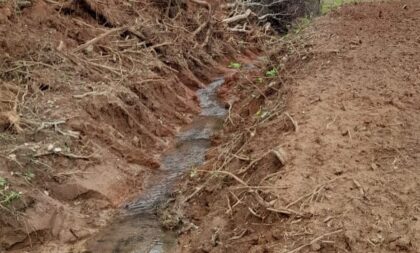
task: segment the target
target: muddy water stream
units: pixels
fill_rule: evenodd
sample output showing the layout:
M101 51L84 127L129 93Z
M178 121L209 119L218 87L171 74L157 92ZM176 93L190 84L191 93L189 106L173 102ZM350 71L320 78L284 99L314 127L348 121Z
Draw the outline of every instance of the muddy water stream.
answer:
M90 252L113 253L170 253L174 252L176 241L176 236L174 233L162 230L159 223L158 218L154 213L157 205L168 198L168 193L172 192L176 181L181 175L193 167L202 164L205 159L205 153L211 144L210 139L213 132L222 125L223 118L226 113L225 109L219 102L217 96L217 89L224 83L224 79L218 79L210 84L206 87L197 91L197 95L199 99L202 112L190 125L185 128L178 134L175 146L164 154L161 159L162 167L160 173L153 175L143 194L134 202L128 205L125 212L88 243L88 248Z

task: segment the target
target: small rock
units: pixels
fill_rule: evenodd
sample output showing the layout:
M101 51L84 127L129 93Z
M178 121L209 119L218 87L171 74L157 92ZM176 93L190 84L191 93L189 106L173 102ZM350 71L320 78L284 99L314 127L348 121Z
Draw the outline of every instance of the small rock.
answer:
M250 248L248 252L251 253L263 253L267 252L267 249L265 245L259 245L255 246L252 246L254 247Z
M371 238L371 241L376 244L380 244L385 241L384 240L384 239L382 235L381 234L377 234L375 238Z
M287 156L286 153L284 149L280 147L278 147L276 148L271 151L277 158L281 163L283 165L285 165L288 159L287 160Z
M334 174L338 176L338 175L342 175L343 173L343 169L341 168L337 168L334 173Z
M394 251L394 250L398 249L397 248L395 240L393 243L392 241L389 245L389 248Z
M348 245L353 245L357 243L357 239L359 236L359 235L358 231L352 230L348 230L344 233L345 239Z
M282 231L283 230L278 229L274 229L276 230L273 230L271 235L275 240L279 240L283 238L284 234Z
M59 147L57 147L53 149L53 151L54 153L58 153L62 151L63 150Z
M311 249L314 251L318 251L321 250L321 244L319 243L314 243L311 245Z
M376 163L372 163L371 166L372 171L373 170L377 170L378 168L378 167Z
M65 47L65 45L63 41L61 40L57 48L57 51L62 51Z
M388 235L385 240L386 243L391 243L397 241L401 236L397 233L392 233Z
M396 241L396 246L401 249L404 250L408 250L411 246L411 241L409 237L405 235L403 236Z
M88 55L92 53L94 49L93 45L89 45L88 47L84 49L85 53L88 54Z
M132 140L134 145L137 146L139 145L140 141L138 137L136 136L134 136L133 140Z

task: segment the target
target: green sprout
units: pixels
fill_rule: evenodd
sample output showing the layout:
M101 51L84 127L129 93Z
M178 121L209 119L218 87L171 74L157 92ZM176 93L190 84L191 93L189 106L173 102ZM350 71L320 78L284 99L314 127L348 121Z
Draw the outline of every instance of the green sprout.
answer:
M240 63L236 62L231 62L228 67L234 69L240 69L242 65Z
M197 173L197 168L192 168L190 172L190 177L193 178L197 176L198 172Z
M23 174L23 178L28 182L29 182L33 179L35 178L35 174L33 172L29 171L28 171Z
M276 68L272 68L272 69L267 71L265 74L266 76L272 78L277 76L278 72Z
M267 111L261 108L260 108L255 115L260 118L263 119L270 115L270 112Z

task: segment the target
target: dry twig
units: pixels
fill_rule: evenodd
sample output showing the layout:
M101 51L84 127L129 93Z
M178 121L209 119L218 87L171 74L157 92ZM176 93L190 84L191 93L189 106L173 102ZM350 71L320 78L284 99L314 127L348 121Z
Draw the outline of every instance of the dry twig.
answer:
M110 35L117 32L124 31L122 30L129 28L127 27L121 27L113 29L107 31L92 39L74 49L73 52L74 53L78 52L85 49L101 40Z
M290 251L284 252L287 253L296 253L307 247L309 247L314 244L323 239L326 237L337 234L343 232L343 229L338 229L338 230L324 234L314 239L308 243L294 249Z

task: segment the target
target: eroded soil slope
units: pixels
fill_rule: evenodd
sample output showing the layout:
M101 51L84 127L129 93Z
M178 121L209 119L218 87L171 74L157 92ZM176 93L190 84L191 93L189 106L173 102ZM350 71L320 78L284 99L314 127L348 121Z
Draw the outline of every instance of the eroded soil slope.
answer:
M271 58L282 57L284 63L278 79L250 93L237 88L242 96L237 101L226 124L230 126L216 141L222 144L209 155L210 161L200 169L210 172L199 172L186 182L184 193L186 197L186 216L194 225L182 237L181 252L420 252L420 180L419 175L420 147L420 2L412 0L347 5L317 20L302 34L296 36L303 46L295 47L293 42L286 42L283 50Z
M159 168L159 154L169 146L177 130L200 111L195 91L213 75L218 75L216 62L227 60L223 58L246 49L234 41L241 36L227 32L219 20L224 17L217 0L205 5L191 1L122 1L118 0L96 1L85 0L69 1L34 0L30 1L0 1L0 251L9 250L21 251L54 240L53 246L40 252L63 252L62 244L80 242L106 223L114 210L143 189L143 182Z

